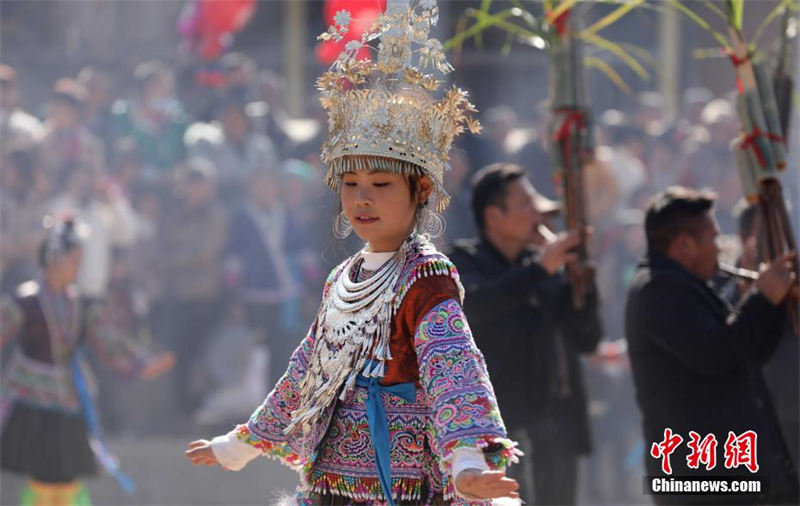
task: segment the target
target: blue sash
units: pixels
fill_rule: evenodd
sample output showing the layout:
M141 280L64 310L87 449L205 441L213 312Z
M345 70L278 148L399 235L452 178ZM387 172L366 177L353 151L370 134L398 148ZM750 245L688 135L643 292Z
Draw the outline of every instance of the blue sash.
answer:
M356 380L356 385L367 388L368 392L366 407L368 424L375 454L375 463L380 483L389 505L395 506L392 495L391 482L389 429L385 410L381 396L381 392L386 392L409 402L414 402L416 393L414 383L410 382L387 386L379 385L380 378L359 375Z
M83 413L89 432L90 446L103 467L108 473L114 477L124 491L128 494L133 494L135 490L135 485L132 479L121 471L118 460L105 445L103 431L89 391L86 379L80 365L80 359L85 356L84 348L80 345L74 352L71 362L73 378Z

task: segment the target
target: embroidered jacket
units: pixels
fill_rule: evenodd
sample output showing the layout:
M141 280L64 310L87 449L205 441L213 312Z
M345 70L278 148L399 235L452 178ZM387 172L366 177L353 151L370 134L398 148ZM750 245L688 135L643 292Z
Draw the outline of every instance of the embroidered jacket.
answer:
M73 289L62 296L67 305L65 314L58 316L48 311L43 301L43 287L37 282L31 281L18 286L14 297L4 297L0 302L0 339L4 348L11 348L9 362L3 373L2 396L4 402L23 402L37 407L78 414L81 408L73 380L70 362L75 349L85 341L96 355L120 374L131 375L143 367L150 355L141 345L127 337L113 320L112 313L97 306L87 310ZM92 391L96 388L87 363L83 361L80 365Z
M417 386L415 402L407 402L390 394L382 393L390 433L392 493L396 500L419 500L421 504L437 493L447 500L462 501L456 495L451 478L453 455L464 449L482 449L486 467L497 469L516 459L515 444L508 440L482 355L475 345L462 310L463 291L454 265L425 239L417 238L416 246L408 253L395 290L404 297L392 322L390 342L391 358L381 384L387 386L411 381ZM245 425L240 425L235 432L237 438L266 456L278 459L301 473L300 500L310 493L332 494L362 501L381 501L384 497L374 462L374 451L368 427L366 408L367 389L359 386L328 408L309 435L284 434L299 403L299 385L306 373L315 344L316 322L294 353L285 374ZM324 287L323 298L330 296L329 291L348 262L344 262L331 273ZM231 445L221 445L213 450L224 465ZM430 497L420 497L424 489Z

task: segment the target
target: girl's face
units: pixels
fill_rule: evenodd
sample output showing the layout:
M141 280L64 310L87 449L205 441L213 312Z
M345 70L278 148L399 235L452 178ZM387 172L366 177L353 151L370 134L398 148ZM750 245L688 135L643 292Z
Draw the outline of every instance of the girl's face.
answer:
M408 181L405 175L383 172L363 170L344 174L340 196L343 210L357 235L369 244L369 250L376 252L397 250L405 237L412 231L417 207L420 203L427 201L432 189L431 180L425 176L420 179L416 198L412 199Z

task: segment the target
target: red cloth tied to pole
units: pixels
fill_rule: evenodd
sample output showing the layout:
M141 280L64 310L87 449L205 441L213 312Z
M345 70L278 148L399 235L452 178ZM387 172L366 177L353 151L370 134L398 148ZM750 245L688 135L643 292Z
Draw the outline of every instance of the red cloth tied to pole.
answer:
M729 49L723 49L722 52L729 57L734 66L738 67L750 61L750 56L751 55L747 54L742 57L737 56L733 50Z
M722 49L722 53L728 56L735 68L737 68L749 62L750 60L750 55L749 53L742 57L737 56L733 50L729 49ZM736 83L739 94L744 92L743 84L740 77L737 76Z
M740 150L745 150L752 147L761 167L766 167L766 160L764 154L761 149L755 141L759 137L763 137L775 142L781 142L785 143L785 139L781 136L770 132L761 131L758 127L754 127L751 133L747 134L740 145Z
M558 36L562 36L566 31L568 26L568 22L569 16L571 9L567 9L554 18L552 15L552 11L547 12L546 15L547 20L551 23L556 30Z
M585 112L572 108L559 108L554 110L554 114L565 114L566 116L559 129L553 135L552 140L561 143L564 162L568 168L571 164L571 152L575 142L572 133L572 128L574 125L576 133L586 128L586 116Z
M784 144L786 144L786 140L783 136L770 132L766 132L765 135L769 140L776 142L780 142Z

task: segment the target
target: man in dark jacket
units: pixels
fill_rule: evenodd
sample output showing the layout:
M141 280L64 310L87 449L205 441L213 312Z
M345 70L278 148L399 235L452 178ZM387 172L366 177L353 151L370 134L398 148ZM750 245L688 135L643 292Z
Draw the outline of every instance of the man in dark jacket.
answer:
M586 402L579 353L593 352L602 334L597 312L597 294L591 290L583 310L575 310L572 305L570 288L560 268L576 256L568 251L580 242L578 233L562 234L547 242L540 233L543 220L540 210L548 201L537 193L520 167L509 164L493 164L479 171L473 180L472 207L481 237L476 239L457 242L448 254L459 270L466 292L464 308L474 336L484 355L508 430L530 440L522 449L532 461L534 483L532 492L521 475L521 497L529 500L535 494L535 504L574 504L578 456L589 452L590 442Z
M657 504L716 503L720 504L764 502L798 504L797 477L782 438L758 366L775 350L785 317L780 304L795 281L786 256L771 264L760 274L753 291L744 296L735 312L709 283L718 268L716 238L718 229L712 212L715 195L675 186L656 197L648 207L645 223L649 254L639 266L631 284L626 312L626 328L638 402L643 415L647 475L654 477L666 477L664 463L670 462L671 477L700 476L736 476L762 479L763 495L654 495ZM726 460L737 453L728 438L738 438L749 431L755 431L752 453L759 472L752 474L747 468ZM715 465L710 465L707 457L695 468L687 465L687 456L691 455L692 430L701 438L713 433L718 446L710 449L706 457L715 456ZM683 439L667 457L667 430ZM738 441L739 449L747 448L747 439Z

